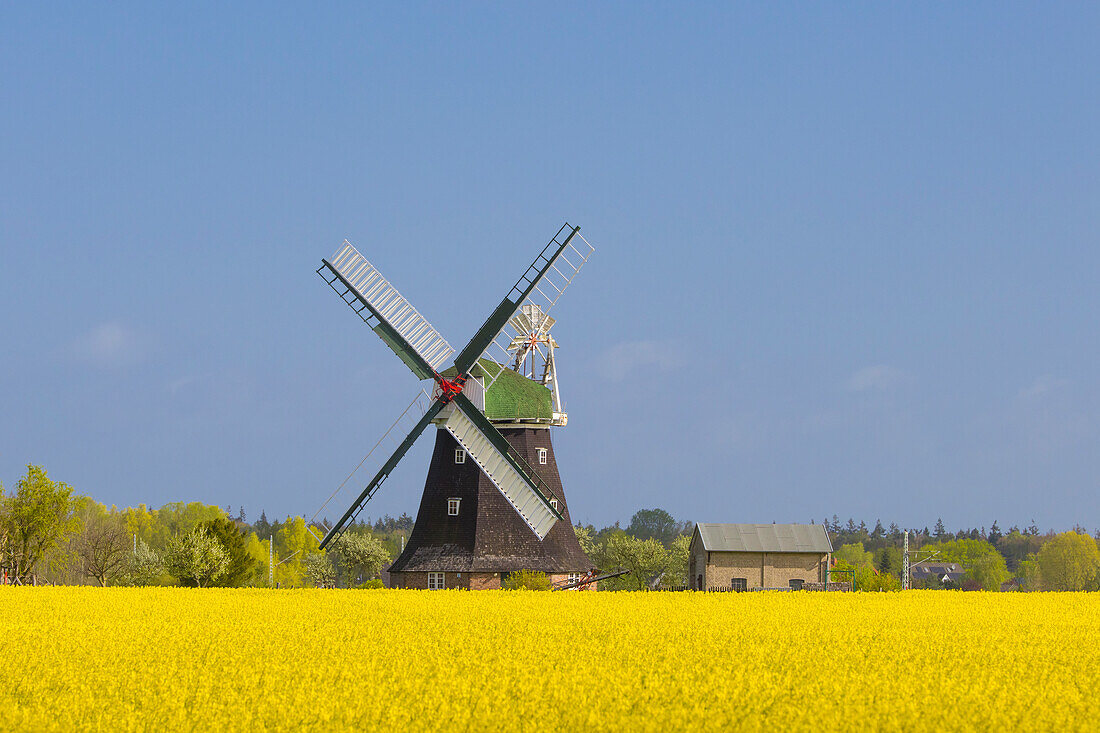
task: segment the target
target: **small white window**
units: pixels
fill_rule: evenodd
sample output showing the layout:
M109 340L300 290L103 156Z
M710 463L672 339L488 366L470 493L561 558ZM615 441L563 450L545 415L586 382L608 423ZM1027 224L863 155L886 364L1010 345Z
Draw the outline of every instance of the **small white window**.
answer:
M443 589L445 588L444 579L444 572L428 572L428 590L434 590Z
M448 498L448 516L458 516L459 512L460 498Z
M557 499L553 497L550 501L551 506L556 510L560 509L559 508L559 503Z
M456 449L455 454L455 464L465 464L466 454L465 450L461 449Z
M567 584L572 584L577 582L581 580L583 576L579 573L569 573L567 577Z
M539 464L544 465L547 463L547 448L537 448Z

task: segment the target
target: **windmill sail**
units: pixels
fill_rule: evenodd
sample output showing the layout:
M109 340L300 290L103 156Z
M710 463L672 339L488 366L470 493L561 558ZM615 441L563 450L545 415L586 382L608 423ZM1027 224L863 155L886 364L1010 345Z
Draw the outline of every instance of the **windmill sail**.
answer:
M343 534L348 523L354 520L363 507L373 496L407 452L444 406L436 400L428 409L351 505L327 533L320 544L320 548L324 549Z
M455 407L448 411L443 426L466 451L537 536L542 540L550 529L563 516L550 502L549 489L530 467L523 465L522 460L511 448L503 436L465 396L460 394L454 401Z
M547 314L595 250L579 233L579 228L565 223L550 242L544 248L493 313L454 360L459 373L466 373L480 356L502 364L508 363L511 359L507 348L520 334L517 324L511 322L520 306L529 303L535 305L543 315ZM484 386L488 390L495 378L489 378Z
M322 259L323 265L318 271L329 284L382 339L419 379L430 379L455 351L439 333L346 239L331 261Z

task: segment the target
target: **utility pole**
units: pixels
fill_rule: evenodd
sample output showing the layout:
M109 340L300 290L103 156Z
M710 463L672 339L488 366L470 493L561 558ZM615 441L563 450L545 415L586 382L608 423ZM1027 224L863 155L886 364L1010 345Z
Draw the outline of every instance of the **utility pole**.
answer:
M903 544L903 560L902 583L903 590L908 590L910 587L910 569L909 546L909 533L907 529L904 533Z
M274 542L272 534L269 538L269 586L273 588L274 584L273 577L274 565L273 556L274 558L273 547Z

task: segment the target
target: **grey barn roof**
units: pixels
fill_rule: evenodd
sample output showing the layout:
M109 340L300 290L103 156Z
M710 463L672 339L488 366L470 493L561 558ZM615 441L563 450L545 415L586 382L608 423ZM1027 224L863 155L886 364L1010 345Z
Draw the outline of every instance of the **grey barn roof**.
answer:
M812 553L831 553L833 549L824 527L819 525L797 524L735 524L697 523L696 528L706 551Z

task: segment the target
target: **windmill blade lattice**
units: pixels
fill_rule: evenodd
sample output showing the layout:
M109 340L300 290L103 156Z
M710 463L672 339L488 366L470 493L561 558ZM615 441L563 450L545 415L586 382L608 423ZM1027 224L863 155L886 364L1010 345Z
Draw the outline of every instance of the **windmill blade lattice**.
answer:
M579 233L579 228L565 223L535 259L494 312L454 361L460 373L467 371L477 359L486 373L485 390L489 389L512 358L507 347L522 333L512 318L522 306L529 303L537 306L544 315L553 307L595 250ZM492 363L501 367L494 370Z
M382 339L420 379L431 379L448 360L455 351L438 332L355 247L346 240L330 261L322 259L323 265L317 271L341 297Z
M548 486L515 451L474 404L460 394L453 400L453 407L448 406L442 425L466 451L537 536L542 540L550 528L563 517L551 502L554 497Z

